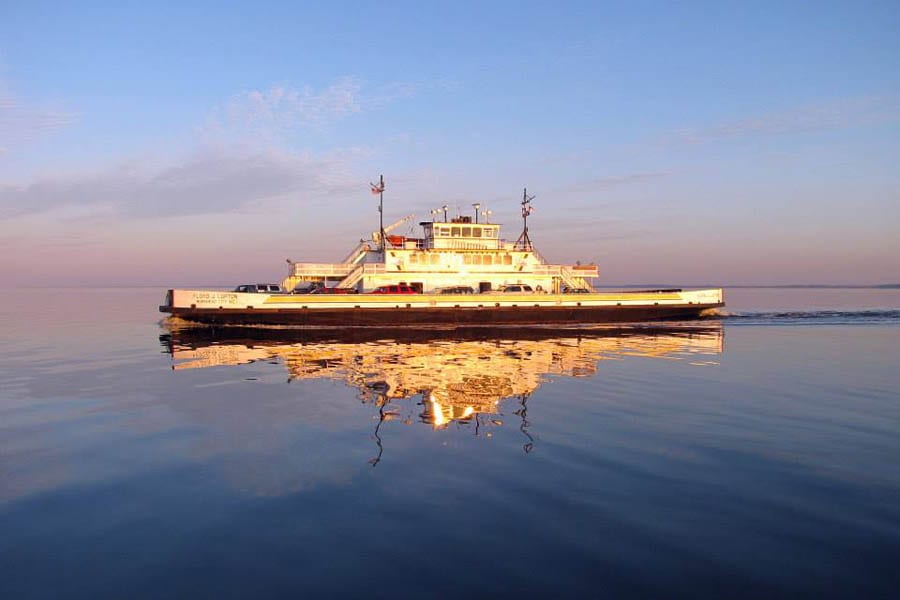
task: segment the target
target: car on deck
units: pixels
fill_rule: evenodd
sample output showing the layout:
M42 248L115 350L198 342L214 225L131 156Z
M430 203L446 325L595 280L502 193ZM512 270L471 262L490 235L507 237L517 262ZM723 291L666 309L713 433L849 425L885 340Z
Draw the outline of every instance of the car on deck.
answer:
M474 288L470 286L450 286L448 287L440 288L436 291L441 294L451 294L455 295L464 294L474 294L475 292Z
M420 292L412 286L405 284L398 284L396 285L390 285L380 286L370 292L372 294L419 294Z
M529 285L525 284L511 284L500 287L500 293L511 294L533 294L534 292L533 288Z
M265 283L259 283L255 284L243 284L236 287L233 291L241 293L285 293L279 284Z

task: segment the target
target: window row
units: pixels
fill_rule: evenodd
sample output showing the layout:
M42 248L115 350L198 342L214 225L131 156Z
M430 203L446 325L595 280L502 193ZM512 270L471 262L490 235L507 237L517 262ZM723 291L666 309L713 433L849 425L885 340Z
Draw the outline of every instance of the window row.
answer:
M503 264L508 265L512 264L512 255L472 254L465 254L463 258L464 264L469 265L498 265Z
M508 254L503 255L489 254L470 254L468 253L463 255L463 262L467 265L512 265L512 256ZM410 264L426 264L437 265L441 263L440 254L432 252L427 254L421 253L410 253L409 258Z
M434 233L435 237L453 237L476 238L495 238L499 230L493 227L450 226L440 226L434 228Z

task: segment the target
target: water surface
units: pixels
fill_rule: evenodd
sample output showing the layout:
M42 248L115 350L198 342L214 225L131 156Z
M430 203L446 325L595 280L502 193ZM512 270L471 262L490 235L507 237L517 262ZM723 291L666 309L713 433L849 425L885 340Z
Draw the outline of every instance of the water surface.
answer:
M531 332L516 330L471 334L319 336L282 330L215 330L164 326L157 311L161 289L62 290L9 290L0 305L4 339L0 359L0 598L217 596L447 596L738 597L855 597L894 594L900 553L900 374L896 350L900 334L900 290L823 290L736 289L727 291L728 317L699 323Z

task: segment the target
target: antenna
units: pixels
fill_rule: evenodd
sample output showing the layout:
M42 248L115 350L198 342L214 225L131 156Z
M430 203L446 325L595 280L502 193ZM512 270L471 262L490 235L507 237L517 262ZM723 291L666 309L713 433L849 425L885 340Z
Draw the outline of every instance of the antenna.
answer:
M383 219L383 194L385 187L384 179L382 174L379 179L379 183L377 184L370 183L371 193L379 195L379 209L380 226L379 230L380 234L380 251L383 255L385 251L385 233Z
M475 211L475 224L479 223L478 216L479 218L479 211L481 207L481 203L473 203L472 205Z
M534 207L530 205L535 196L527 196L527 188L523 188L523 198L521 202L523 223L523 230L515 244L515 249L530 251L534 249L528 233L527 219L534 211Z

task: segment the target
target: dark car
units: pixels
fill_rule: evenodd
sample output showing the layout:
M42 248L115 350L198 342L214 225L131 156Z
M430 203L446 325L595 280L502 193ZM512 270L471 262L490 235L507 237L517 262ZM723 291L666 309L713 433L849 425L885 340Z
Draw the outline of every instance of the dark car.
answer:
M292 293L295 294L307 294L316 293L320 289L324 287L324 284L321 282L302 282L295 287Z
M392 285L380 286L371 292L371 294L418 294L420 292L411 286L404 284L399 284L397 285Z
M572 288L568 287L561 290L565 294L586 294L593 293L592 290L584 288Z
M277 284L265 283L260 283L256 284L245 284L237 286L234 290L235 292L244 293L283 293L281 286Z
M474 288L467 286L453 286L449 287L441 288L439 291L440 294L474 294L475 292Z

